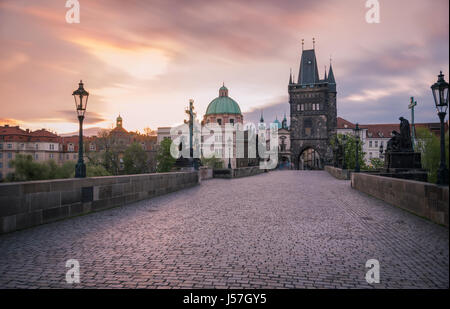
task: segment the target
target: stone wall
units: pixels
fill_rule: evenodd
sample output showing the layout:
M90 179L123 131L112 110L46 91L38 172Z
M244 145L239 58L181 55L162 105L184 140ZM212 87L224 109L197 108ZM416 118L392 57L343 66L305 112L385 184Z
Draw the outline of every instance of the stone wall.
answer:
M326 171L331 175L336 178L342 180L350 180L351 171L347 169L345 170L331 166L327 165L326 167L325 165L325 171Z
M8 183L0 184L0 234L83 214L119 206L186 188L198 185L198 172L177 172L175 173L145 174L137 175L96 177L80 179L69 179Z
M266 171L264 169L260 169L258 165L253 167L246 167L234 169L214 169L213 173L213 177L216 178L228 178L226 179L245 177L252 176L263 173Z
M199 170L199 177L201 181L213 178L213 169L208 167L200 167Z
M419 216L424 217L436 223L449 227L449 187L438 186L434 184L409 180L365 174L366 173L352 173L351 178L351 184L353 188L413 213Z

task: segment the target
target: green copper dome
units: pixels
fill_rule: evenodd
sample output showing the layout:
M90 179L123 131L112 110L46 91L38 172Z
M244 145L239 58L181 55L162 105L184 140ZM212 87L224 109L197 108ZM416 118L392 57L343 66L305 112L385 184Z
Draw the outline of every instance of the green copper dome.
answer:
M241 114L240 108L237 102L228 96L228 89L223 85L219 90L219 97L218 97L211 101L207 108L206 115L217 114Z

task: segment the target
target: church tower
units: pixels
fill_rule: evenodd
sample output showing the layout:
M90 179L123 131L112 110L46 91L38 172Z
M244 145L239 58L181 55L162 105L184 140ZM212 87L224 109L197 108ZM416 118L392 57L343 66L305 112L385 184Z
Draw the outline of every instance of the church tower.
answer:
M329 68L328 77L325 73L324 79L320 79L315 51L315 48L308 50L302 50L299 73L297 82L294 81L291 74L288 87L290 110L291 122L290 132L292 161L297 169L323 169L325 164L331 164L333 156L330 140L336 132L337 123L336 84L331 63Z

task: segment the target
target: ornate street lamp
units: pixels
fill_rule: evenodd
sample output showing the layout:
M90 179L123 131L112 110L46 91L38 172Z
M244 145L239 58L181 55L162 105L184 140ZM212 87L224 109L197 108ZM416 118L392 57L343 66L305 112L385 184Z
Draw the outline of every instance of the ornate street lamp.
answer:
M75 101L75 105L78 117L79 123L79 150L78 161L75 168L75 178L82 178L86 177L86 167L84 163L83 156L83 138L82 125L87 105L89 94L83 87L83 83L80 79L79 88L72 93L74 97Z
M355 172L360 172L359 155L359 140L360 130L359 125L360 124L356 123L355 132L356 143L355 160L356 158L355 165Z
M448 106L448 96L449 84L444 80L444 76L441 71L437 82L431 86L436 108L440 119L440 141L441 145L440 164L438 171L438 177L437 184L442 185L449 185L449 177L448 170L446 166L445 145L445 133L444 122Z
M342 169L345 170L347 169L347 164L345 159L346 155L346 148L347 140L347 136L345 133L342 137L343 149L343 162Z
M228 169L229 169L233 168L231 166L231 145L232 141L230 137L228 140L229 156Z

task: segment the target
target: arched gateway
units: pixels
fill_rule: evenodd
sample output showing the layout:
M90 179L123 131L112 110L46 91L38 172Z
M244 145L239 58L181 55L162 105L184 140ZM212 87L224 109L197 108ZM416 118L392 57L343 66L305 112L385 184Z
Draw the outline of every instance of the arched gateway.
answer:
M314 170L323 169L320 155L315 149L311 148L307 148L300 154L299 158L298 169L303 170Z

